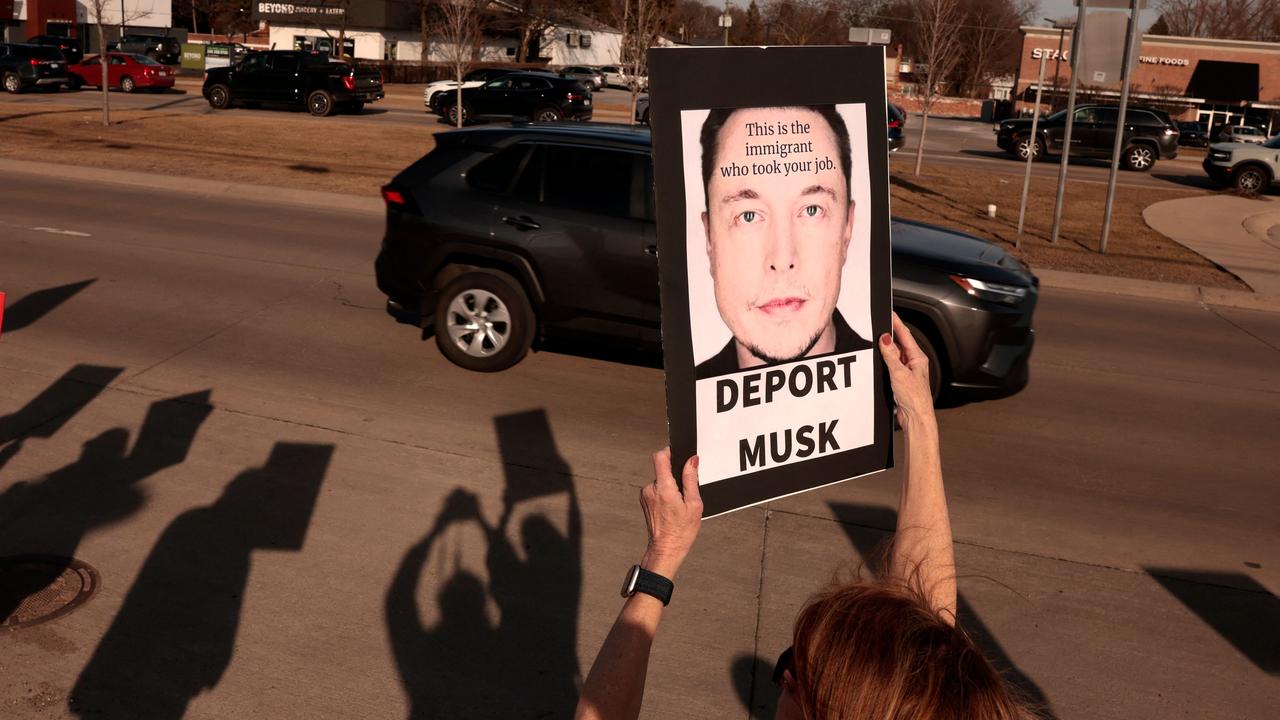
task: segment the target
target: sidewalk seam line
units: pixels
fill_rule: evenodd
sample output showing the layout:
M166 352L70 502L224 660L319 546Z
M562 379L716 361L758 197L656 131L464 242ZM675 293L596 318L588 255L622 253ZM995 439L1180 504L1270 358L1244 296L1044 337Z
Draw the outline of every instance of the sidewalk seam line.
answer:
M1212 306L1207 305L1203 306L1212 314L1238 330L1248 336L1274 351L1280 352L1280 348L1241 326L1218 312Z
M756 601L757 605L753 641L752 666L747 703L747 720L751 720L754 715L755 705L756 679L758 675L760 627L762 612L763 589L765 576L765 562L767 551L769 524L773 509L767 506L765 508L761 546Z

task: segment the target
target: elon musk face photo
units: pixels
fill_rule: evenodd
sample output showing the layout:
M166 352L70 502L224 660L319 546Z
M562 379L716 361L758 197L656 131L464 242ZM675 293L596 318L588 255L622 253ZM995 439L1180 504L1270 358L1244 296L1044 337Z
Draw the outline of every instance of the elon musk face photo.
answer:
M695 368L698 380L758 366L782 363L808 357L867 349L872 345L852 330L836 308L841 291L841 278L857 216L850 190L851 151L847 126L834 106L713 109L701 129L703 183L707 202L702 218L717 310L733 337L721 351ZM727 176L719 169L731 163L748 167L761 162L758 143L782 140L810 143L809 152L793 154L792 161L829 157L834 163L811 163L801 172L764 174L747 173ZM787 126L797 122L808 125L809 133L759 138L759 128Z

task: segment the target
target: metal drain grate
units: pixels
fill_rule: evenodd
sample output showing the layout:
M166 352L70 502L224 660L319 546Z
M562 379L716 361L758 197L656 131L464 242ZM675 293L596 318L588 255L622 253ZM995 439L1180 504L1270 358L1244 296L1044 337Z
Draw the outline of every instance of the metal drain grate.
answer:
M15 630L50 621L70 612L90 598L99 587L99 575L93 567L79 560L54 556L27 555L0 558L0 616L0 629Z

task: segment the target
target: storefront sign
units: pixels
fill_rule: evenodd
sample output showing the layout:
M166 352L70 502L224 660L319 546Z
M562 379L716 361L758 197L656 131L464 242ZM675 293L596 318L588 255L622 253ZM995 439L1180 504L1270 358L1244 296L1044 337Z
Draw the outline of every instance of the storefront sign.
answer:
M1178 58L1151 56L1140 56L1139 61L1144 64L1153 64L1173 66L1190 66L1190 61L1186 58Z
M260 2L258 6L258 14L264 15L300 16L313 15L321 16L328 15L344 15L346 11L345 7L334 5L329 6L321 5L308 5L288 3Z
M1033 48L1031 52L1031 56L1033 60L1040 60L1042 57L1048 60L1070 60L1070 50L1060 52L1052 48Z

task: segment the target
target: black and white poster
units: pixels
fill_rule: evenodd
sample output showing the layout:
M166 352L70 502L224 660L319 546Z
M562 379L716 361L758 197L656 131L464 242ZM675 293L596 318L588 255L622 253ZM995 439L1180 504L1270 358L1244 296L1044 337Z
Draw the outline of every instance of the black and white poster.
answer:
M649 50L650 83L669 427L676 477L686 458L697 454L706 517L882 470L892 464L891 399L874 339L890 329L891 293L884 54L879 47L728 47Z

